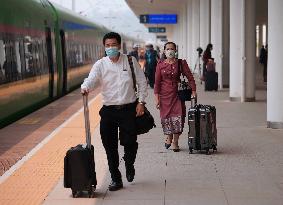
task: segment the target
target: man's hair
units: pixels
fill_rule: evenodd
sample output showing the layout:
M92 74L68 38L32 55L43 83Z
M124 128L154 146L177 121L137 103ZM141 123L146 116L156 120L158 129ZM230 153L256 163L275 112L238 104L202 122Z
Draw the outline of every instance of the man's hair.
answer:
M106 38L107 39L116 39L119 45L120 43L121 45L121 37L118 33L114 32L110 32L110 33L105 34L103 38L103 45L105 45Z

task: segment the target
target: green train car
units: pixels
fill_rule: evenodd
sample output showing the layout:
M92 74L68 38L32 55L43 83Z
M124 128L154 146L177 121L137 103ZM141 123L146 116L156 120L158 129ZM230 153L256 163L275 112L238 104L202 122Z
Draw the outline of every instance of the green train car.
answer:
M57 5L52 4L47 0L1 0L0 13L0 128L5 126L77 88L87 75L95 61L105 55L102 43L103 35L109 31L98 25ZM136 42L132 39L123 36L123 53L127 53L127 47L131 46Z

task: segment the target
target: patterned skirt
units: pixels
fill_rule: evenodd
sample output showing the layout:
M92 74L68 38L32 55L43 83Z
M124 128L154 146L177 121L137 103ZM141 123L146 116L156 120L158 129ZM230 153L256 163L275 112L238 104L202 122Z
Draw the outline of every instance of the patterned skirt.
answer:
M184 124L184 116L179 116L175 117L171 117L163 119L161 119L161 122L164 134L166 135L177 134L181 134L183 130Z

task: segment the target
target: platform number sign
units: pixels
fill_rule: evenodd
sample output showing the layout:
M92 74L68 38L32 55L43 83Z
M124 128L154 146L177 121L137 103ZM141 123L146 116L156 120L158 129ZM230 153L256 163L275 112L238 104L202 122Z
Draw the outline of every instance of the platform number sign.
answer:
M165 33L166 32L166 28L164 27L149 27L148 29L150 33Z
M140 23L146 23L144 24L149 23L149 15L140 15Z
M140 15L140 23L147 24L177 24L177 14L143 14L145 15Z

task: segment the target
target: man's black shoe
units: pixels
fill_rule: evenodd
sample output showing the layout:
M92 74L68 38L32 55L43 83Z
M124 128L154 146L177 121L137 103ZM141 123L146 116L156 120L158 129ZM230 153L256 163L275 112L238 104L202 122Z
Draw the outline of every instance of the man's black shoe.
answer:
M135 174L135 170L133 165L131 166L126 167L126 177L128 181L128 182L132 182L134 178Z
M123 188L123 185L122 181L118 182L112 181L109 186L108 189L109 187L109 191L116 191L122 188Z

